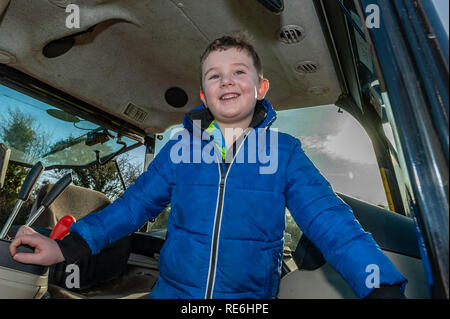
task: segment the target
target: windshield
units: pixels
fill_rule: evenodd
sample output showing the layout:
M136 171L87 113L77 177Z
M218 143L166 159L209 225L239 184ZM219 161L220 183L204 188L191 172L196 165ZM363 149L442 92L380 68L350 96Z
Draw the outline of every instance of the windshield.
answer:
M102 159L122 149L125 145L129 147L139 143L127 137L121 137L121 144L117 143L117 134L106 130L96 124L65 112L57 108L4 86L0 84L0 143L6 144L11 150L10 160L26 165L33 165L39 160L48 168L54 166L84 166L97 160L97 154Z

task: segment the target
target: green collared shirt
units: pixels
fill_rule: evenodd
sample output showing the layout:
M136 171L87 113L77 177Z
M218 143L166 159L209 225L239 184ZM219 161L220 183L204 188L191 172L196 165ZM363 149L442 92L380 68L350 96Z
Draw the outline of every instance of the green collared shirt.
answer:
M214 138L216 145L220 151L223 159L225 160L227 151L225 140L221 131L219 127L209 109L205 108L188 113L188 117L193 121L200 120L201 124L201 128ZM251 122L249 127L254 128L258 126L262 122L263 122L267 114L265 108L258 102L255 107L255 111Z
M210 124L206 130L206 132L214 138L214 141L219 150L220 150L223 160L225 160L226 154L226 146L225 139L215 119Z

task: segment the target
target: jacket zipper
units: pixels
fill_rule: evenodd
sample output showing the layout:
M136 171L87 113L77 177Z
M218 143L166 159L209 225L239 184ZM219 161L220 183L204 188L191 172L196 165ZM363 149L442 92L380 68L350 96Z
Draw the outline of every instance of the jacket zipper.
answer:
M228 166L224 169L219 158L218 159L218 164L220 176L218 196L217 206L216 209L212 240L210 262L207 283L205 297L205 299L212 299L213 288L215 281L217 259L218 247L222 215L224 197L225 193L225 186L227 177L231 167L237 155L244 143L248 135L247 131L244 138L235 153L232 160Z
M224 172L220 162L219 164L220 175L219 190L217 206L215 215L215 219L212 238L211 251L210 261L205 299L212 299L212 293L215 280L215 276L217 259L217 255L219 234L219 229L221 222L222 212L223 206L224 192L226 177L227 170Z
M221 223L226 180L229 172L234 161L240 149L244 144L249 132L246 132L244 138L235 153L232 160L228 166L224 169L219 158L218 159L218 164L220 176L218 196L217 204L216 208L215 217L212 240L211 249L210 263L209 268L206 288L205 299L212 299L212 295L215 281L216 270L218 249L219 238ZM266 131L271 124L276 118L276 115L265 127Z

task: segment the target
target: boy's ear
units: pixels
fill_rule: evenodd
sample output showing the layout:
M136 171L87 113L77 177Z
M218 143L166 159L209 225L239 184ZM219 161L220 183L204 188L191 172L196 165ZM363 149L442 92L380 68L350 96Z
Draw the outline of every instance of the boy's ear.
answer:
M257 100L263 100L268 91L269 87L269 81L266 79L264 78L262 79L257 91Z
M203 91L201 89L200 91L200 98L202 102L205 106L206 107L207 107L206 102L205 95Z

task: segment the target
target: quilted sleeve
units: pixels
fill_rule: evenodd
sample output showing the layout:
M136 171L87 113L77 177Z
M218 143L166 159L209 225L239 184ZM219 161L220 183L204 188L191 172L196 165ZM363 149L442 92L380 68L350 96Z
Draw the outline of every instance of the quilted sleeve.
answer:
M69 231L78 233L88 244L93 254L97 253L103 248L131 233L138 230L145 222L156 217L170 202L172 183L172 167L169 156L170 150L169 142L160 152L149 165L147 170L125 191L123 195L101 211L91 213L72 225Z
M333 191L328 181L324 178L302 150L300 141L297 139L290 157L287 169L287 182L285 192L287 206L301 230L316 246L320 250L327 261L334 269L340 273L359 298L364 298L372 292L374 283L381 285L392 285L401 283L403 291L407 281L377 245L370 233L365 232L354 216L351 208L342 201ZM372 277L379 274L379 278ZM373 270L379 270L378 274Z

